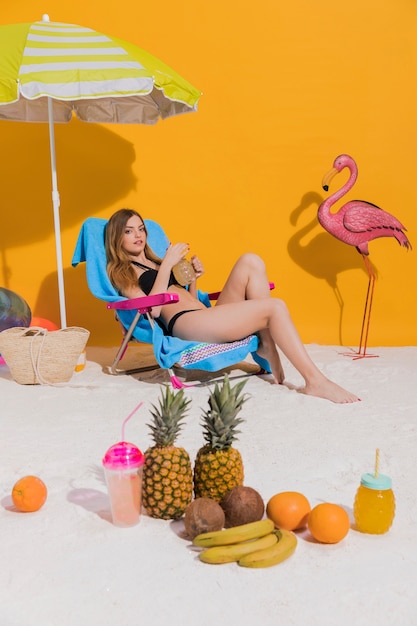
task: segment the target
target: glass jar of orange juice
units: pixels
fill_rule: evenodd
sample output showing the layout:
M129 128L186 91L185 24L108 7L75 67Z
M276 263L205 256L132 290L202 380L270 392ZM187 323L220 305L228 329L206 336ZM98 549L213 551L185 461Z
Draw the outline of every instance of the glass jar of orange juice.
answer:
M377 534L382 534L388 531L392 525L395 513L395 497L392 488L392 482L390 477L382 474L376 474L366 473L362 475L360 485L357 491L354 503L354 516L356 524L358 530L364 533Z

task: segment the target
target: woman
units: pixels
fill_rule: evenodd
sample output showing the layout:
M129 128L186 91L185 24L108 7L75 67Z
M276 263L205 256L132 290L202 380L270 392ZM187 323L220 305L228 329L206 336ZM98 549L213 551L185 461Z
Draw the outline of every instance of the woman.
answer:
M257 359L262 366L268 366L277 383L284 383L284 374L277 349L277 345L306 381L302 393L328 399L337 403L350 403L359 400L357 396L345 390L327 378L311 360L295 328L285 304L282 300L270 297L270 290L264 263L256 254L248 253L241 256L232 269L215 306L208 308L197 299L196 280L186 289L178 284L173 276L172 269L189 251L189 244L177 243L169 246L163 259L159 259L148 246L146 228L140 215L135 210L121 209L110 218L106 230L107 269L111 282L120 293L129 298L133 298L165 292L173 292L179 296L179 302L153 308L152 315L164 329L166 333L185 340L219 343L237 340L256 332L260 340ZM191 261L198 279L204 271L201 261L194 255Z

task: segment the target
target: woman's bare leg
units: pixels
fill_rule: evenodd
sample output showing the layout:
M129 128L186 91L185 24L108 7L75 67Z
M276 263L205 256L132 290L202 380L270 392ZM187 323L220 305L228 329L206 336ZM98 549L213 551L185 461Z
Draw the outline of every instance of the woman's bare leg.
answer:
M313 362L307 352L291 319L288 309L282 300L270 298L263 298L256 300L248 300L231 303L227 303L211 308L191 312L179 318L174 327L175 336L189 340L216 342L232 341L264 329L269 329L273 341L283 352L296 369L300 372L305 381L304 393L315 396L325 398L338 403L350 403L358 400L357 396L345 390L325 377Z
M239 302L246 300L266 298L270 298L270 287L266 271L265 262L257 255L252 253L248 253L241 256L234 265L217 301L217 306L228 303ZM264 328L257 332L260 342L257 352L262 357L266 359L270 365L272 373L278 383L283 383L285 378L284 372L278 351L275 343L271 335L269 328Z

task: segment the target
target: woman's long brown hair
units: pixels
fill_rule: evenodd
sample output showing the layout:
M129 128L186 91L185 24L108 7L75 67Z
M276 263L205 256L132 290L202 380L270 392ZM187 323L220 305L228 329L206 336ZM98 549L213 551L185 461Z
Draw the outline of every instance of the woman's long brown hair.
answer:
M122 246L122 241L127 222L131 217L136 216L144 222L145 232L148 235L145 223L140 214L131 209L124 208L119 210L111 216L106 226L105 233L105 242L107 261L107 272L111 282L116 289L122 294L128 288L137 285L137 276L132 266L131 260ZM155 255L146 242L144 250L145 256L151 261L160 264L162 259Z

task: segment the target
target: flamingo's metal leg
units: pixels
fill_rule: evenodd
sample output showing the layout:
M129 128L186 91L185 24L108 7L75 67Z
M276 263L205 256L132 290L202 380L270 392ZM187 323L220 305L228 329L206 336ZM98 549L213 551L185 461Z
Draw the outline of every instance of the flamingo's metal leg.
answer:
M376 276L371 263L369 259L366 255L362 255L369 278L365 304L362 325L360 338L358 351L353 358L356 359L368 357L374 357L378 355L367 354L366 350L370 323L372 306Z

